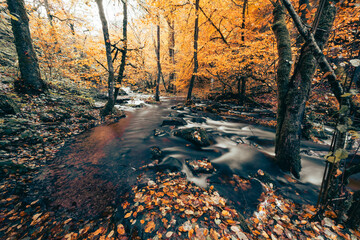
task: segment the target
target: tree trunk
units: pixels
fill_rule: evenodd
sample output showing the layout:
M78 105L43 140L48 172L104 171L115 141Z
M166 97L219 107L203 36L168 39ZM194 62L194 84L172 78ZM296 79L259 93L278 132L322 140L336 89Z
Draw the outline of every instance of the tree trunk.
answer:
M123 15L124 13L123 20L123 47L121 51L122 56L121 57L121 62L118 75L117 82L119 86L120 84L121 86L124 76L125 68L126 64L127 46L127 24L128 20L127 13L127 0L122 0L123 6ZM118 95L120 85L119 87L118 85L115 89L114 97L114 101L116 101Z
M293 173L295 177L299 178L301 169L300 152L301 127L305 110L305 105L310 93L311 83L316 69L317 63L313 53L313 45L308 42L302 47L300 56L295 68L295 70L288 85L286 95L281 98L284 102L278 113L278 118L276 140L276 148L275 152L276 156L276 160L280 166L285 171L289 171ZM318 26L320 30L316 31L315 35L315 39L321 51L326 43L334 20L336 11L335 7L326 0L326 2L322 13L320 13L319 25Z
M354 229L358 229L360 226L360 191L356 191L353 196L353 201L351 206L348 212L348 216L347 225L352 228Z
M18 57L21 76L20 81L16 82L16 88L20 91L32 94L35 94L43 92L47 89L45 82L41 78L41 76L37 57L33 47L32 41L29 28L29 20L25 9L25 5L23 0L7 0L8 8L11 15L12 16L11 21L12 28L15 40L16 49Z
M272 26L276 39L279 58L278 66L277 71L277 91L278 89L277 98L278 102L277 115L276 139L275 142L275 153L278 152L280 137L281 128L283 124L286 105L285 100L287 93L289 82L290 73L292 65L292 59L291 44L290 35L286 23L286 15L285 10L281 3L277 2L273 12L274 18L274 22ZM290 168L287 163L279 162L280 167L285 166L288 171Z
M112 61L111 50L111 44L109 34L107 21L105 16L103 7L102 2L102 0L96 0L96 2L98 6L100 18L102 25L104 40L106 50L106 54L108 67L108 74L109 72L108 81L108 101L105 106L101 111L101 116L104 117L110 114L112 111L115 103L114 98L114 70Z
M242 76L240 78L239 76L238 83L238 89L239 101L239 105L243 106L245 101L246 85L246 77Z
M159 90L161 77L161 70L160 53L160 17L158 16L157 34L157 44L156 48L157 64L158 71L156 85L155 101L160 101L160 94Z
M246 18L245 20L246 13L246 9L248 2L248 0L244 0L242 12L242 24L241 29L242 27L243 31L241 35L241 39L244 43L245 39L245 35L244 37L245 33L244 35L245 26Z
M169 85L168 89L170 90L170 87L173 83L175 79L175 23L173 19L169 20L168 19L169 31L169 50L170 64L172 67L172 69L169 76Z
M190 81L187 98L187 102L189 103L191 102L192 92L194 84L195 79L197 78L198 66L198 51L198 47L199 27L199 1L201 0L196 0L195 7L195 17L194 36L194 56L193 54L194 62L194 67L192 76Z

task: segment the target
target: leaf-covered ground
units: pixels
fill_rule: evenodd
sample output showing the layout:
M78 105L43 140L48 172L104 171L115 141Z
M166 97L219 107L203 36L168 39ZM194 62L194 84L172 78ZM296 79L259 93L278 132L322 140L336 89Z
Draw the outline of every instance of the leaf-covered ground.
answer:
M241 215L230 201L221 196L215 187L202 188L187 180L183 173L154 172L153 168L147 171L148 166L142 167L143 174L139 175L137 183L126 196L120 196L121 206L110 206L100 215L91 219L79 219L69 214L50 207L36 192L31 192L30 185L38 171L50 161L66 139L100 123L97 110L94 109L88 99L71 95L53 93L32 99L26 96L12 95L23 111L20 115L9 115L1 120L1 142L0 213L0 239L207 239L354 239L360 239L359 231L347 229L332 220L334 212L326 212L325 218L321 222L310 221L316 212L315 206L297 205L277 193L275 186L261 182L264 190L256 211L250 215ZM186 163L196 174L204 174L216 170L208 160L204 159ZM234 189L251 189L252 182L259 179L243 179L234 174L232 184ZM258 175L264 174L259 170Z

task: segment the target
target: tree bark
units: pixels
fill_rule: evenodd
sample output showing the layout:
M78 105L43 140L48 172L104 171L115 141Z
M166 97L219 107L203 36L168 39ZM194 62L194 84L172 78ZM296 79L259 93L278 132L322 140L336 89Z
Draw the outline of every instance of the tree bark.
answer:
M158 16L157 34L157 44L156 48L157 64L158 71L156 85L155 101L160 101L160 94L159 90L161 77L161 70L160 53L160 33L160 17Z
M105 106L101 111L101 116L104 117L110 114L112 111L115 103L114 98L114 70L112 61L111 50L111 44L109 35L108 26L103 7L102 2L102 0L96 0L97 5L98 5L100 20L101 20L104 39L105 46L106 50L106 55L108 67L108 101Z
M169 52L170 64L172 67L172 69L169 76L169 85L168 89L170 90L170 87L173 83L175 79L175 23L173 19L169 19L168 21L169 29Z
M241 76L240 78L241 82L241 86L239 81L240 88L239 95L239 105L243 106L244 105L246 96L245 97L246 89L246 80L247 80L245 76Z
M194 66L193 73L190 82L187 97L187 102L191 103L192 92L194 84L195 79L197 78L198 66L198 47L199 27L199 1L201 0L196 0L195 7L195 16L194 35L194 56L193 54Z
M248 0L244 0L242 12L242 24L241 29L242 27L243 31L241 35L241 39L243 43L245 40L245 33L244 35L245 26L246 18L245 20L246 14L246 9L248 2Z
M123 40L122 38L123 43L123 47L121 50L121 62L118 75L117 82L120 86L121 85L124 77L124 74L126 65L127 45L127 24L128 20L127 11L127 0L122 0L123 6L123 15L124 13L123 20ZM114 97L114 101L116 101L120 87L118 85L115 89Z
M282 0L292 18L299 32L304 38L308 44L308 51L314 64L310 82L316 67L316 63L318 63L321 70L327 74L327 79L330 85L332 91L340 104L340 112L338 120L338 125L347 125L347 117L349 116L352 105L351 99L348 97L341 97L344 93L344 89L340 81L339 82L333 70L322 51L323 48L327 41L336 13L336 6L328 0L323 0L323 12L314 26L318 26L314 36L302 23L300 17L296 13L291 3L287 0ZM337 131L336 135L336 139L333 150L344 148L346 136L346 131ZM309 69L303 69L302 74Z
M336 11L335 6L331 4L328 0L326 0L325 5L320 14L319 27L314 36L310 32L305 34L299 31L306 41L301 50L301 53L293 74L287 88L286 96L282 96L282 101L285 101L282 108L278 112L279 116L279 120L277 128L276 145L276 160L283 170L292 172L295 177L299 178L301 169L300 152L301 127L305 110L305 105L310 93L311 84L316 68L318 59L321 69L325 69L322 63L327 62L326 57L321 57L322 53L322 49L326 43L335 17ZM289 11L289 1L283 0L284 5ZM331 66L327 67L325 72L332 71ZM301 23L300 17L295 12L297 19ZM313 39L308 39L310 35ZM295 25L298 23L296 20Z
M37 57L33 47L31 36L29 28L29 20L25 8L24 0L7 0L8 8L11 15L11 23L14 36L15 40L16 49L18 57L21 76L20 81L16 82L16 88L20 91L25 92L31 94L37 94L43 92L47 89L47 85L45 83L41 78L41 76Z
M274 22L272 26L276 39L279 58L278 66L277 71L277 88L278 92L277 97L278 102L277 115L276 139L275 142L275 152L277 156L280 145L280 135L283 124L286 106L286 101L285 101L288 89L290 73L292 65L292 56L290 35L286 23L286 15L285 10L281 3L277 2L274 9L273 13L274 17ZM286 170L290 170L291 168L290 163L284 162L277 157L278 161L280 167Z

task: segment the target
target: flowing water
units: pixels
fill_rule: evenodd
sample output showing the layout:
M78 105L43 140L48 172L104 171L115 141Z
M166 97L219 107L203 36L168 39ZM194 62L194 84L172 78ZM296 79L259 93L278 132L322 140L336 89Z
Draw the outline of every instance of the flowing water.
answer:
M216 176L221 178L234 172L245 177L261 169L273 175L276 180L284 184L280 191L286 196L296 199L298 194L302 195L301 201L308 201L312 203L316 200L317 190L321 182L324 166L323 156L329 147L308 142L303 142L303 149L305 153L311 152L311 156L303 153L302 158L303 169L301 173L301 181L296 183L290 183L285 179L283 174L273 162L275 129L256 126L240 122L235 119L226 120L215 115L200 113L194 113L189 110L178 111L170 108L183 100L178 98L162 98L161 104L155 105L147 105L141 109L125 108L127 117L114 124L96 127L80 135L74 140L68 143L61 149L53 163L38 177L38 182L46 182L48 197L48 201L51 206L72 211L76 214L94 216L100 213L109 205L117 204L117 200L135 183L140 167L151 162L150 146L158 146L164 152L164 159L171 157L176 158L183 162L188 159L200 159L207 158L224 174ZM182 113L188 124L183 127L202 127L214 136L215 144L205 148L198 148L186 141L171 134L172 128L168 127L162 127L166 132L161 136L154 136L154 129L159 128L163 120L170 116L175 116ZM232 196L229 191L210 175L194 176L184 163L182 171L187 175L189 180L203 187L213 184L218 188L220 193L231 199L239 196ZM206 119L206 123L193 123L192 119L199 116ZM141 103L141 101L132 102L132 105Z

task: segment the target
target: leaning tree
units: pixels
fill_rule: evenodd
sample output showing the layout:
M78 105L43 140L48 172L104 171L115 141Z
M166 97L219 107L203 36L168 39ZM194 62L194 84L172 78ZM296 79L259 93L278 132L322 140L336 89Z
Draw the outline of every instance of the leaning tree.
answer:
M39 66L37 57L32 42L32 40L29 28L29 20L26 12L24 0L7 0L7 3L10 14L11 19L11 23L15 41L16 49L18 57L20 72L21 76L19 81L16 81L16 88L22 92L25 92L31 94L37 94L43 92L47 89L46 83L42 80Z

